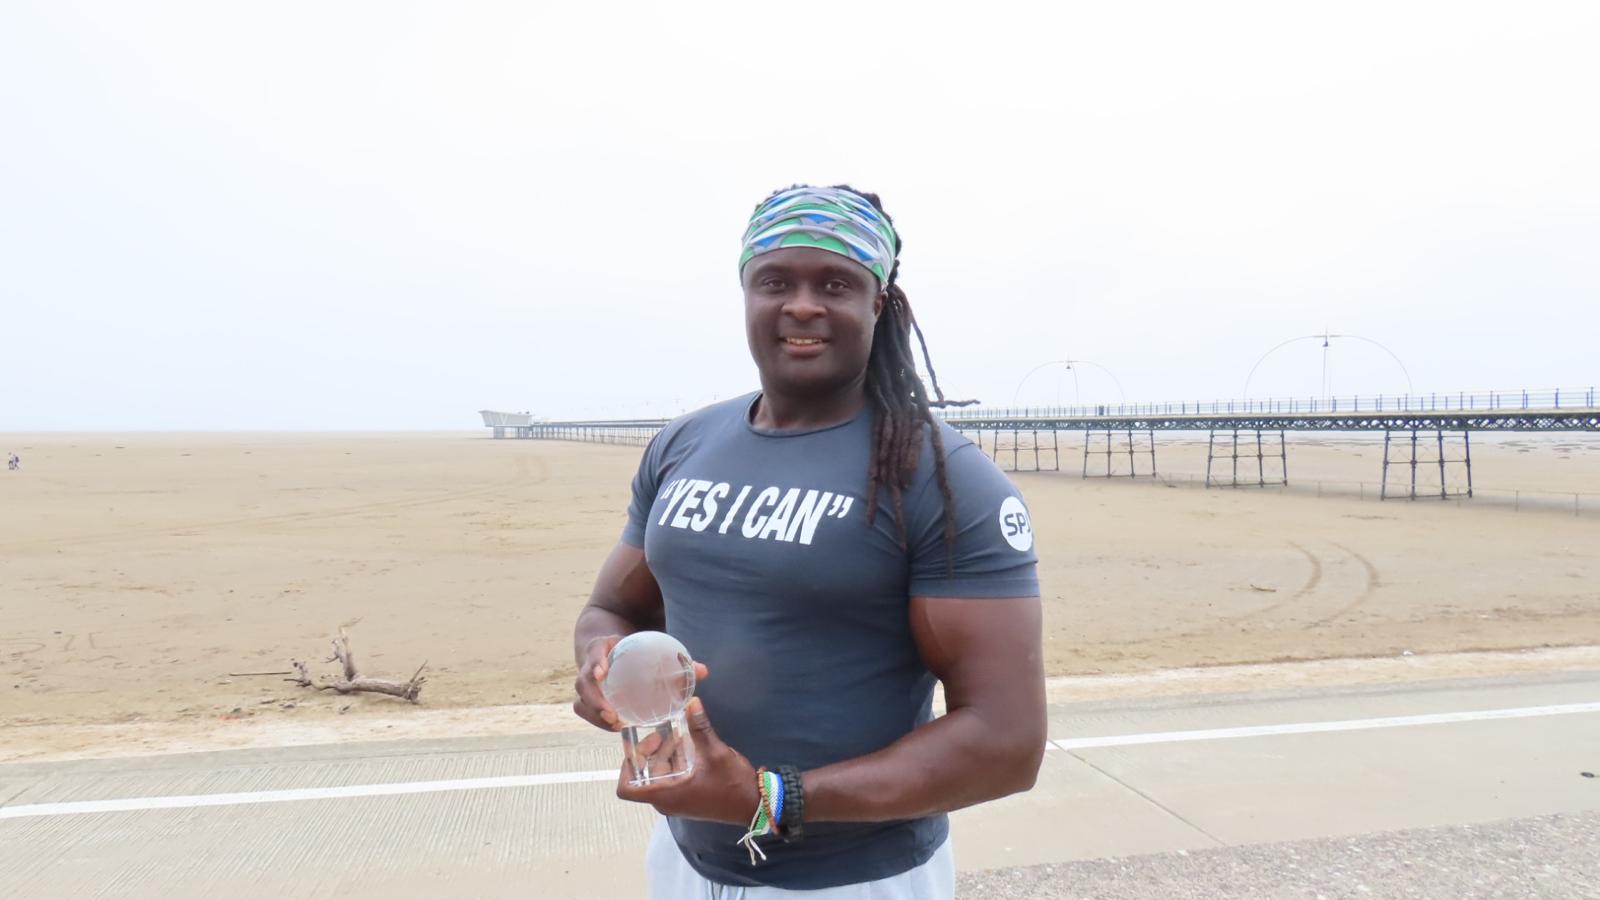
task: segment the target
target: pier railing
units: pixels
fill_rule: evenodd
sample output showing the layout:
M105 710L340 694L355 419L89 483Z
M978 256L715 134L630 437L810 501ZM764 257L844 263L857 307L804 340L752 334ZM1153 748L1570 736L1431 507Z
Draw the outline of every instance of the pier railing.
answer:
M1600 409L1600 390L1592 386L1581 388L1522 389L1478 392L1443 392L1312 397L1258 398L1200 401L1176 401L1063 406L987 407L952 408L941 413L946 420L1028 417L1155 416L1255 414L1316 414L1320 413L1478 411L1546 409Z

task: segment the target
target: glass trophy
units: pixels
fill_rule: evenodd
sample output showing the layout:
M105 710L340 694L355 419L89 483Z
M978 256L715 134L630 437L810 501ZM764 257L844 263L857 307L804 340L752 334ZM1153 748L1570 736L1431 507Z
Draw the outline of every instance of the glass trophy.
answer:
M621 720L624 749L633 771L631 783L637 786L689 774L693 769L693 749L683 710L694 692L696 680L694 664L686 648L677 640L664 632L643 631L625 637L612 648L601 690Z

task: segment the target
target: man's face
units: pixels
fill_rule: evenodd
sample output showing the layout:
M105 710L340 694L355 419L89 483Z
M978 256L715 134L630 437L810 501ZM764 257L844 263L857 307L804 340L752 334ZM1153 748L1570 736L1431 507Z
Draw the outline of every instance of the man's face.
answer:
M834 252L808 247L790 247L763 254L749 261L742 275L745 302L747 337L752 356L767 387L794 395L819 395L837 391L864 374L870 354L874 330L883 302L876 277L865 268Z

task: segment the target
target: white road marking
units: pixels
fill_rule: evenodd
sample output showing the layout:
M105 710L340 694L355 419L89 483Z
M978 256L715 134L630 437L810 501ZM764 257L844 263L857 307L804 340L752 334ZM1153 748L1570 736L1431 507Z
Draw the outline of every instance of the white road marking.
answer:
M478 778L176 796L145 797L23 805L0 808L0 820L21 818L181 808L195 808L263 803L352 798L614 781L617 777L616 769ZM1377 729L1593 713L1600 713L1600 702L1581 703L1344 720L1059 739L1047 742L1047 746L1062 751L1098 748Z
M1334 732L1538 717L1600 712L1600 702L1497 709L1361 719L1279 724L1185 731L1146 733L1097 737L1059 739L1048 742L1061 750L1067 750L1215 740L1252 737Z
M310 800L335 799L565 784L617 780L618 771L606 770L427 781L175 796L150 797L37 804L0 808L0 819L178 808L190 808Z

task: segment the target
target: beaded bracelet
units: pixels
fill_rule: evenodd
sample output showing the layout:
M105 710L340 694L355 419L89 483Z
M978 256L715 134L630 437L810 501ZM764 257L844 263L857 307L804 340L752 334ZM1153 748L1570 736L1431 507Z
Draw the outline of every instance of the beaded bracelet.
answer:
M763 767L757 771L757 778L760 801L747 832L737 843L747 848L752 866L758 864L757 855L761 861L766 861L766 855L755 839L775 833L784 811L785 785L779 774Z

